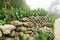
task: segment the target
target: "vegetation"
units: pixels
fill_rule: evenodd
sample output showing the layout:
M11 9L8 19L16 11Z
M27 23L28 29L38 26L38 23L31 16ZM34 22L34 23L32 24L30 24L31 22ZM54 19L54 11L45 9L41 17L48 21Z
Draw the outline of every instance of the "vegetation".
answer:
M53 16L50 16L50 18L48 26L50 28L53 30L54 30L54 26L55 20L57 17Z
M0 21L0 25L6 24L5 23L5 21L1 20Z
M46 16L47 15L47 11L45 11L45 10L41 8L42 9L37 8L39 9L30 10L28 6L26 4L24 0L5 0L7 1L0 0L0 6L1 4L0 9L0 25L7 23L8 23L13 20L19 20L19 22L21 18L33 16ZM54 35L53 32L49 31L51 32L47 33L43 31L39 30L38 32L39 34L40 35L33 40L53 40L54 39ZM49 26L52 30L53 29L53 25L56 18L56 17L51 16L49 23L48 27ZM23 40L22 36L21 38L20 36L21 40ZM5 3L6 1L6 5ZM4 4L5 4L5 5L4 6ZM18 5L17 6L17 4L18 4Z
M53 40L54 39L54 35L53 32L49 31L51 32L46 32L42 30L39 30L37 31L39 35L33 40Z

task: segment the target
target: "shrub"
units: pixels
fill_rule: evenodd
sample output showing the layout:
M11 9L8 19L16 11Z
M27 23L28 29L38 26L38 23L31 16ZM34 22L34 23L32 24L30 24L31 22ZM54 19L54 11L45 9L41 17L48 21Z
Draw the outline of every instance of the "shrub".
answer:
M0 25L6 24L5 23L5 21L1 20L0 21Z
M54 40L54 35L52 31L48 32L45 32L41 30L37 31L38 32L38 36L33 40Z
M54 30L54 26L55 20L57 17L53 16L50 16L50 18L48 26L50 28L53 30Z
M54 32L52 31L51 33L51 30L48 34L47 40L54 40Z
M46 16L47 15L47 11L45 11L45 10L41 8L42 9L37 8L39 9L32 10L35 17L36 16Z

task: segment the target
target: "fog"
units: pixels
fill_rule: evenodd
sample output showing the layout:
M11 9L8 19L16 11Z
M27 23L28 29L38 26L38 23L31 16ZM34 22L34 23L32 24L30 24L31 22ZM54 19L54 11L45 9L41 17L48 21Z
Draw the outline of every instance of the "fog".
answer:
M29 5L31 9L44 8L42 9L48 10L54 0L26 0L27 4Z
M29 6L31 10L32 9L42 8L46 10L51 14L55 15L60 16L60 0L26 0L26 2Z

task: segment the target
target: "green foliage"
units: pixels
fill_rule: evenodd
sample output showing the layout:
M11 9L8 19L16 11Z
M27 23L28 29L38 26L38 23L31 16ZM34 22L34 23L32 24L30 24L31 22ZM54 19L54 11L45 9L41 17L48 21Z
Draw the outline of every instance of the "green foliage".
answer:
M39 29L38 34L39 34L36 38L35 40L47 40L47 36L45 35L48 34L44 32L40 30Z
M3 7L3 0L0 0L0 11Z
M54 30L54 25L56 17L54 16L50 16L50 18L48 26L50 28L53 30Z
M35 10L32 10L34 14L34 16L46 16L47 15L47 11L45 11L45 10L41 8L40 10L39 8Z
M39 15L39 16L45 16L47 13L44 9L40 9L39 8L35 10L30 10L26 3L25 0L6 0L6 1L1 0L1 6L3 4L3 7L1 8L1 10L0 10L0 20L5 20L7 22L7 21L12 21L12 20L20 20L21 18L24 18L24 17L37 16ZM7 5L3 3L6 2L7 3ZM5 6L8 7L8 8L4 8ZM3 11L2 9L4 9ZM9 9L9 8L11 8ZM6 1L7 1L7 2Z
M51 30L48 34L47 40L54 40L54 32L52 31L51 33Z
M47 32L40 30L38 32L38 36L33 40L53 40L54 39L54 35L53 32L49 31L51 32Z
M13 20L19 20L25 17L30 17L30 16L46 16L47 15L47 11L44 10L44 9L41 8L41 9L38 8L39 9L31 10L29 8L26 4L24 0L8 0L7 4L9 5L7 7L13 7L9 9L6 9L4 8L5 5L4 5L4 1L3 0L0 0L0 25L7 23L7 20L8 22ZM38 32L39 35L36 37L35 40L53 40L54 37L53 32L50 31L49 33L40 30ZM49 25L48 26L52 29L53 29L53 24L54 24L54 21L56 18L55 17L51 16L50 21L49 21ZM22 36L20 36L20 40L24 40ZM7 12L6 10L8 10ZM8 13L6 14L6 13ZM8 14L8 15L7 14ZM28 39L27 40L28 40Z
M0 20L4 20L5 16L5 12L2 10L0 10Z
M5 23L5 21L1 20L0 21L0 25L6 24Z
M25 38L24 37L20 35L19 38L21 40L29 40L29 37Z
M20 35L19 38L21 40L25 40L22 38L24 37Z
M38 11L38 8L36 12L36 10L28 10L30 9L26 10L16 9L15 9L8 10L11 12L7 12L10 14L6 15L5 11L7 10L2 10L4 11L0 10L3 12L0 12L0 14L2 18L3 21L5 19L7 21L16 20L20 20L21 18L33 16L46 16L47 15L47 11L46 14L44 10L40 9ZM42 10L42 12L40 11ZM4 16L4 17L3 18L3 16ZM6 18L6 16L7 16L7 17Z

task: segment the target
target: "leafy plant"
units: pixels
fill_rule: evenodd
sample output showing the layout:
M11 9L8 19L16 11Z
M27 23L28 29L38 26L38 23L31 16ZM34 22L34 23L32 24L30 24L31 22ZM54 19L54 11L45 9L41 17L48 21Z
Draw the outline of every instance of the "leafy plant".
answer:
M57 17L53 16L50 16L50 18L48 26L50 28L53 30L54 30L54 26L55 20Z
M51 30L48 34L47 40L54 40L54 32L52 31Z
M5 23L5 21L1 20L0 21L0 25L6 24Z
M36 31L38 32L38 36L33 40L54 40L54 35L52 31L49 32L45 32L41 30Z
M48 33L44 34L46 33L40 30L38 31L38 35L35 40L47 40L47 36L45 35Z
M46 16L47 15L47 11L45 11L45 10L41 8L40 10L39 8L34 10L33 9L34 16Z

